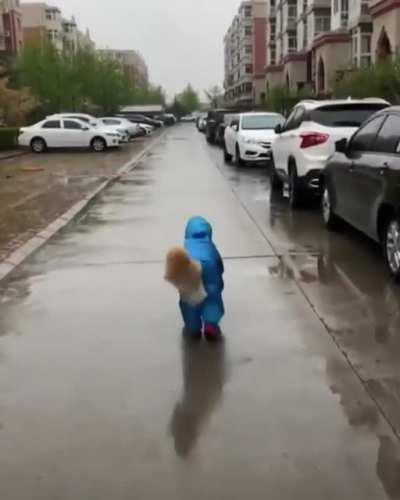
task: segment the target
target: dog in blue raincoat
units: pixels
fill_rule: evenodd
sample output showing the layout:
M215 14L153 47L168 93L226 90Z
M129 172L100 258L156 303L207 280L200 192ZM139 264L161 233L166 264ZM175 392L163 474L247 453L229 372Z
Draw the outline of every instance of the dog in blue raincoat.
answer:
M224 268L223 261L213 241L212 227L208 221L202 217L193 217L188 222L185 233L185 242L184 247L176 247L169 251L166 260L166 270L165 279L176 287L180 295L180 308L185 326L185 332L194 337L201 337L203 332L206 340L217 340L221 337L220 322L225 313L222 295L224 284L223 278Z

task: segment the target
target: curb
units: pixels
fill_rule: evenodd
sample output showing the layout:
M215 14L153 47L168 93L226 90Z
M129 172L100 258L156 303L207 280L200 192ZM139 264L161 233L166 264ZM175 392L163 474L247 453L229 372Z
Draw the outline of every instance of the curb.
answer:
M134 168L140 160L147 155L150 150L158 144L167 132L167 129L165 131L144 148L144 149L125 164L115 173L94 190L72 206L72 207L24 244L18 249L9 255L5 260L0 262L0 282L9 275L12 271L51 239L57 233L66 226L80 213L104 190L110 186Z
M29 154L29 151L19 151L17 152L11 153L8 155L4 156L0 155L0 161L7 160L15 158L18 158Z

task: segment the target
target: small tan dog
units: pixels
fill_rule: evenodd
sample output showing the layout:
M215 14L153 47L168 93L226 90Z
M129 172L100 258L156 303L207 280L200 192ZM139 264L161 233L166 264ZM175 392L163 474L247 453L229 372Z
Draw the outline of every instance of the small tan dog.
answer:
M182 301L192 306L200 305L206 299L207 294L202 281L202 267L200 262L191 259L187 251L181 247L173 247L168 253L166 259L166 266L165 279L175 287L178 291Z

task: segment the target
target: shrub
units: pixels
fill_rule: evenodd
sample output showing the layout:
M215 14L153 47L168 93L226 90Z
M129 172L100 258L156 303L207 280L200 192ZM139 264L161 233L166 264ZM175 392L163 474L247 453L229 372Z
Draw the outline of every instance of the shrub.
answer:
M7 150L16 148L18 144L17 139L18 139L19 129L17 128L0 128L0 150Z

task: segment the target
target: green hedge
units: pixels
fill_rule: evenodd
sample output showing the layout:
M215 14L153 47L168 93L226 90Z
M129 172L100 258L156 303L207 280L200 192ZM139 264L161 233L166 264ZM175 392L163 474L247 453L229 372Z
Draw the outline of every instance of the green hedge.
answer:
M18 141L17 141L19 133L19 128L0 128L0 150L8 150L16 148L18 145Z

